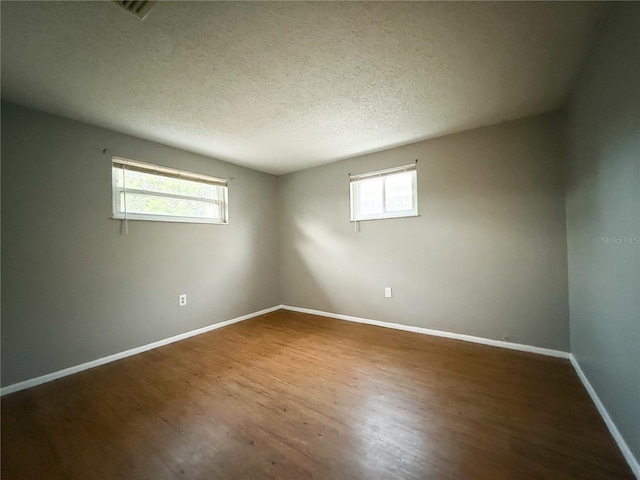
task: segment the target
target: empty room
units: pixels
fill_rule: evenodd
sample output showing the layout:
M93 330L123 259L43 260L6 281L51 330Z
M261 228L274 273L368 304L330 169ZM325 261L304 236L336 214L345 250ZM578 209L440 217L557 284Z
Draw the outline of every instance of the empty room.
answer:
M374 480L445 479L640 479L640 2L381 2L1 1L1 475L3 479L199 479Z

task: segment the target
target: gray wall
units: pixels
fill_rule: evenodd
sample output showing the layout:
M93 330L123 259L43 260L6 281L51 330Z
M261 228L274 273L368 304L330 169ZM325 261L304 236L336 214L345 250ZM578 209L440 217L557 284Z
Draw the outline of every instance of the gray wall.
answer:
M615 4L601 28L594 49L573 92L568 106L567 139L568 162L566 203L568 236L571 338L572 351L636 458L640 459L640 267L640 77L640 3Z
M482 128L343 161L279 177L281 299L284 304L495 339L507 336L514 342L568 351L569 345L566 239L563 172L562 123L559 114L547 114L494 126ZM418 158L419 217L362 222L359 234L349 221L349 173L358 173L410 163ZM383 287L393 287L393 299L384 299Z
M2 385L8 385L278 304L277 230L273 216L277 179L270 175L13 105L2 103ZM111 156L115 155L222 177L235 177L229 186L230 225L213 225L129 221L129 235L120 235L120 222L111 219ZM188 306L178 307L178 294L188 294Z

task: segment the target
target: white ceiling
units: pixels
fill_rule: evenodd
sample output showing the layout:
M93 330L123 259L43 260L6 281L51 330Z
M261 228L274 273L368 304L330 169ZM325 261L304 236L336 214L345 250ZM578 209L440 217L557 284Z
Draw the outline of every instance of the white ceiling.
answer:
M555 109L563 104L589 46L597 22L605 10L601 3L458 2L281 2L159 2L142 22L112 2L2 2L2 97L7 100L89 123L279 175L363 153Z

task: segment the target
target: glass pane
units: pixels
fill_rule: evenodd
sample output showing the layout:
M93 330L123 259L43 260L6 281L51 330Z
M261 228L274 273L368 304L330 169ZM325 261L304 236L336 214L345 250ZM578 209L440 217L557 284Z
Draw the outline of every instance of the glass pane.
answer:
M123 183L123 170L119 168L112 167L113 185L120 187L122 187Z
M206 184L191 180L167 177L157 174L125 170L126 174L126 188L141 190L160 193L167 193L216 200L221 199L220 186ZM118 187L123 187L123 169L113 167L115 182Z
M129 193L126 194L126 208L128 213L189 217L208 218L217 220L221 220L221 212L220 205L196 200L177 199L143 194ZM123 214L125 206L124 193L121 193L120 202Z
M360 215L370 215L380 213L383 211L383 178L374 178L376 179L365 180L358 182L358 209Z
M395 212L399 211L412 210L413 206L412 181L412 172L407 172L391 175L385 178L385 184L386 202L385 209L389 212Z

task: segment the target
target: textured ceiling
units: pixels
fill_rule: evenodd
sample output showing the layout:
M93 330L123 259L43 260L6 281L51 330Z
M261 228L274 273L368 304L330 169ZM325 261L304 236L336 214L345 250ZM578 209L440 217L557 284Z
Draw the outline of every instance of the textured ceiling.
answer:
M158 2L142 23L112 2L2 2L2 97L7 100L89 123L269 172L281 174L364 153L554 109L562 105L577 74L604 6L598 3L452 2L280 2Z

